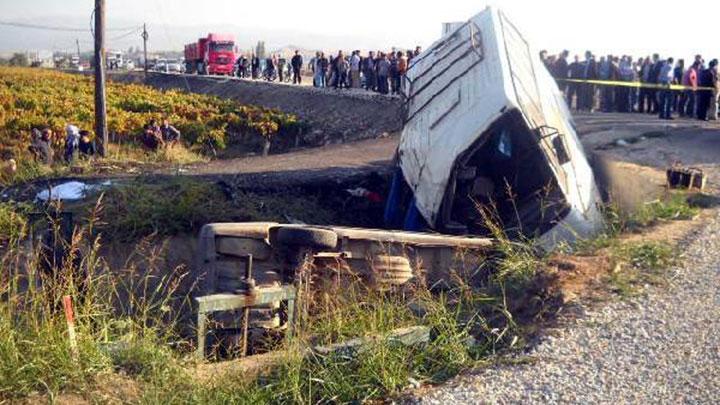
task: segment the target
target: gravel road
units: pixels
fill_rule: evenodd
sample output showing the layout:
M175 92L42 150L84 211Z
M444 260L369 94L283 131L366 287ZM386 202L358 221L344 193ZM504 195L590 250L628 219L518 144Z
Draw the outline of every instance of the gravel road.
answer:
M471 403L700 403L720 404L720 255L720 215L716 215L687 245L683 267L671 270L673 277L669 287L649 288L645 296L629 301L622 301L590 307L581 318L553 332L528 354L538 361L519 366L502 365L467 374L429 392L416 402L430 404Z

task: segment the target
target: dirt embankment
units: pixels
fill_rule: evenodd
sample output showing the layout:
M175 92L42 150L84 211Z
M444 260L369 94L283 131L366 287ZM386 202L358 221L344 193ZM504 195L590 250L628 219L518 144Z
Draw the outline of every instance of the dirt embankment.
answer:
M188 75L149 73L146 79L142 73L133 72L110 75L111 79L117 82L145 84L162 90L175 89L232 99L244 104L250 104L270 108L276 108L288 113L292 113L309 122L312 126L311 132L305 136L306 143L314 146L384 137L400 130L402 126L401 112L402 102L398 99L356 90L317 89L305 86L296 86L245 80L223 77L201 77Z

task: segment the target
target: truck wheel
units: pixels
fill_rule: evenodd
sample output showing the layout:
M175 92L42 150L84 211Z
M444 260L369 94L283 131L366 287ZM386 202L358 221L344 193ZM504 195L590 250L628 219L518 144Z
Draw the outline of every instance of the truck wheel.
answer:
M282 227L277 230L276 237L276 241L279 245L294 247L305 247L317 250L332 249L336 248L338 241L337 234L333 231L324 229L303 227Z
M401 285L406 283L413 278L413 272L408 258L401 256L392 256L380 255L374 257L371 264L375 283L379 288L384 288L397 285Z

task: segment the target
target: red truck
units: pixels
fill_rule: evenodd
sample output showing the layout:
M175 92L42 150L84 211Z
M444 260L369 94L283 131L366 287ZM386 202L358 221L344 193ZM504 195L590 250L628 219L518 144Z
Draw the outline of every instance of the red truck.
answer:
M232 74L235 61L235 43L234 36L230 34L220 34L210 33L207 37L199 38L197 42L185 45L184 50L184 54L187 73L230 75Z

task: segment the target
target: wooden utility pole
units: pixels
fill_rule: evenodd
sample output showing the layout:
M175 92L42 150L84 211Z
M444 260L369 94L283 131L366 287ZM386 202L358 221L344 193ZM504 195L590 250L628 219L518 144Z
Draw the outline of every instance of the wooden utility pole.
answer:
M80 63L80 59L81 55L79 39L76 38L77 53L78 59L78 63Z
M143 27L143 31L142 36L143 42L144 64L144 73L146 77L147 75L148 70L147 51L147 42L149 38L149 35L146 29L146 25L144 22Z
M104 45L105 23L105 0L95 0L94 60L95 94L95 128L96 138L99 142L98 149L99 155L105 158L108 144L108 132L106 116L106 90L105 83L106 79L105 70L105 52Z

